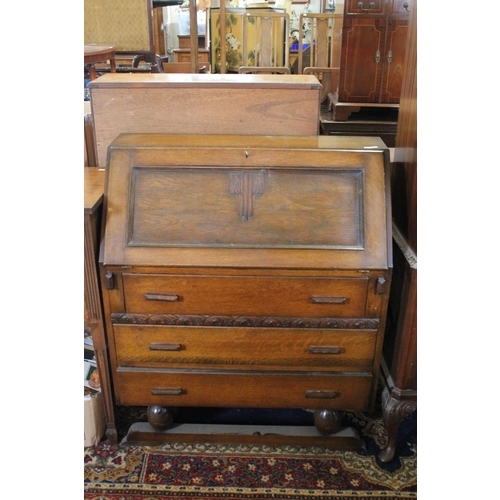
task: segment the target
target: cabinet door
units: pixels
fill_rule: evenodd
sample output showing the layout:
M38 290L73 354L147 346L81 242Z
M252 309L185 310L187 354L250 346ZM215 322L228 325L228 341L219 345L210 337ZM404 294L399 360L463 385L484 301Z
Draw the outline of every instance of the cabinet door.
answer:
M346 102L359 102L374 103L379 102L383 62L383 53L385 38L385 20L368 17L358 17L354 18L344 17L341 64L339 87L339 101Z
M399 103L404 72L406 42L408 29L408 21L399 19L389 21L387 30L385 47L382 55L383 71L381 87L381 94L380 103Z
M390 16L394 18L395 17L409 19L409 13L412 8L413 0L393 0Z

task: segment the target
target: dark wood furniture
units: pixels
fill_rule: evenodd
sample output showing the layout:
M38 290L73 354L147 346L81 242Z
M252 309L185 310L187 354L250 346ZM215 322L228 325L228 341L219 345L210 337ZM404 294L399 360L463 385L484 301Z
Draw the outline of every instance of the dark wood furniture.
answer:
M189 49L190 47L191 38L190 35L178 35L178 42L179 48L184 49ZM205 48L206 46L206 39L205 35L198 35L198 48Z
M84 311L85 315L84 322L86 327L91 328L93 325L102 321L102 309L101 304L97 270L97 263L98 247L100 239L100 222L102 215L102 204L104 196L104 184L105 176L104 171L94 167L84 168L84 254L85 258L84 269L84 292L85 306Z
M190 35L179 35L178 38L179 44L179 48L172 51L174 55L174 62L181 63L187 63L191 62L191 40ZM206 48L205 35L199 35L197 48L198 48L198 63L205 63L206 66L210 61L209 49ZM188 73L191 71L187 71Z
M417 404L417 70L417 29L416 24L418 3L414 0L410 14L407 50L400 107L400 114L397 132L391 183L393 196L394 241L394 275L388 314L386 337L384 346L383 371L385 386L383 393L383 413L384 423L388 433L388 443L378 456L383 463L393 459L396 452L396 440L398 428L403 419L416 410Z
M113 414L112 397L108 372L108 355L105 338L104 325L104 318L98 272L98 256L101 231L101 224L104 195L105 175L104 169L100 169L96 167L88 167L83 169L84 181L84 328L89 329L93 340L95 357L98 369L105 410L106 420L110 420ZM108 433L113 434L113 430L108 427Z
M174 62L183 63L190 63L192 58L191 55L191 48L179 48L177 49L173 49L172 51L174 55ZM210 58L209 54L209 50L205 48L198 48L198 62L201 63L208 64Z
M342 34L342 51L338 93L332 95L333 116L334 120L346 120L351 112L358 111L361 104L373 107L397 107L400 99L404 65L409 13L412 7L412 0L375 0L371 1L345 0Z
M319 97L321 86L317 78L311 75L297 75L292 79L287 75L261 75L173 74L131 74L105 74L88 85L90 92L98 166L106 166L107 146L121 133L245 134L264 135L316 135L319 130Z
M333 119L331 110L323 104L320 111L320 134L330 135L372 136L380 137L388 147L394 148L398 122L398 109L376 108L377 109L361 107L359 111L350 115L347 119L342 121Z
M112 380L113 392L108 404L148 406L149 427L157 439L168 439L168 428L172 423L172 406L307 408L315 411L316 434L308 439L318 443L340 429L339 409L371 411L375 400L392 269L389 151L380 139L313 136L176 135L122 134L110 145L107 170L105 225L100 274L106 321L106 339L100 339L109 346L108 378ZM108 438L116 438L114 417L108 413Z
M110 71L114 73L116 70L115 54L116 55L115 47L113 45L85 44L84 47L84 63L88 68L90 82L97 78L95 67L95 63L107 63L109 60L110 66Z

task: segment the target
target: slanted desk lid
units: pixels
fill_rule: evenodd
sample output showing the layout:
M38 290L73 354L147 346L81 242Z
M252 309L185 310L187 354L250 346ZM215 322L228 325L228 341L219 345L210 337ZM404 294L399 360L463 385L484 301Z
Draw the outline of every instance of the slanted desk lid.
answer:
M110 265L241 267L280 268L385 269L390 266L390 235L387 168L389 152L381 140L370 138L226 136L124 134L112 143L108 152L107 198L104 263Z

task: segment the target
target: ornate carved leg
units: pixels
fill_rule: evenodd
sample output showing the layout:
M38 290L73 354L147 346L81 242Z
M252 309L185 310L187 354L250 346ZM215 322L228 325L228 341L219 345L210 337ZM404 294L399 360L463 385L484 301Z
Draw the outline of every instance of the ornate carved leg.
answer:
M384 426L388 434L388 444L383 448L379 454L379 458L382 463L390 462L394 457L396 449L396 440L398 427L402 420L416 410L416 401L399 400L391 396L388 389L384 388L382 395L382 405Z
M153 405L155 406L149 406L147 410L147 418L149 423L154 429L158 431L162 431L166 430L172 426L173 420L173 415L172 411L168 408L161 406Z
M329 435L334 433L339 430L340 426L341 420L340 414L336 411L327 409L317 409L314 414L314 422L315 426L320 433L324 435Z

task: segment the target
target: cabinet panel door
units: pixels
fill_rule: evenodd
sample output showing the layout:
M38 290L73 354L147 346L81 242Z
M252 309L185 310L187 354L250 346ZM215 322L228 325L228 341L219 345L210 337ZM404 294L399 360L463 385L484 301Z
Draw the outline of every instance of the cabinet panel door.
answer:
M379 102L381 74L382 73L385 24L382 20L365 17L357 18L344 18L341 67L339 87L339 100L345 102Z
M392 7L390 14L391 17L401 17L409 19L409 13L412 8L412 0L393 0Z
M389 24L387 29L386 44L383 56L384 70L382 78L381 93L381 98L380 102L387 103L399 103L401 92L404 70L406 43L408 28L408 22L405 20L392 20Z

